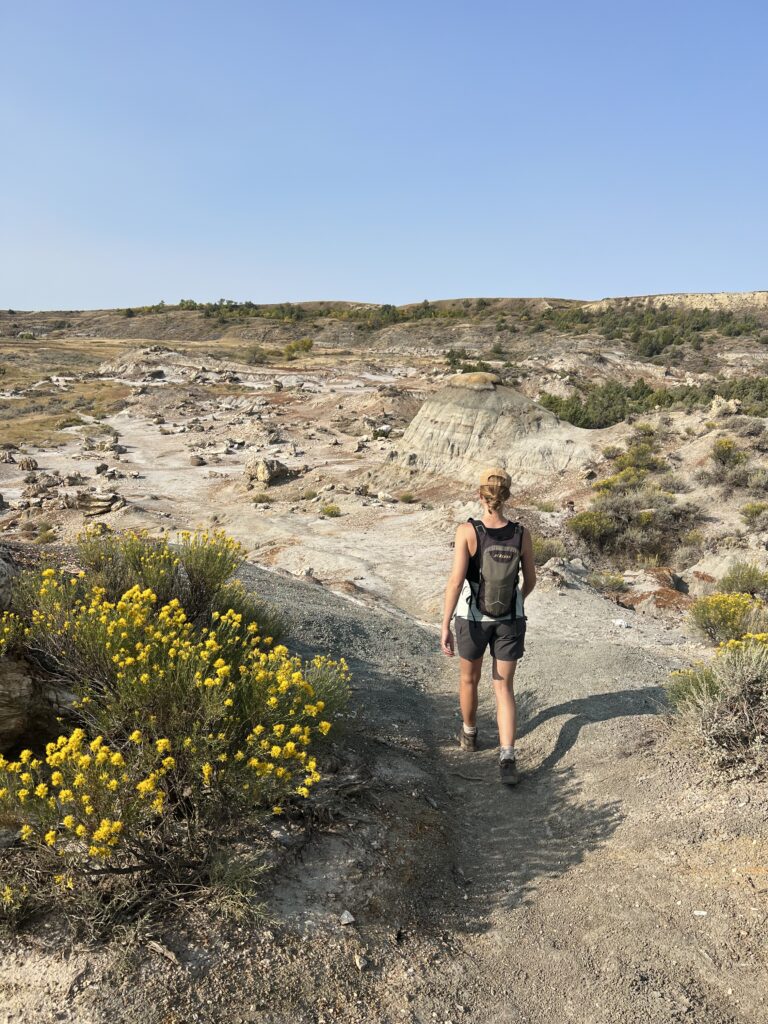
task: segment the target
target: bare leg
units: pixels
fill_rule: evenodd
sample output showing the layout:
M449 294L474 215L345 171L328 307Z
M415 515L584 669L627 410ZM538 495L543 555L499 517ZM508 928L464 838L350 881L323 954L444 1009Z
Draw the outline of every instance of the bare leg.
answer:
M493 662L492 673L497 709L497 718L500 746L514 746L516 731L516 705L513 684L517 661L498 661L494 658Z
M459 692L460 706L464 724L473 728L476 724L478 700L478 685L481 673L483 657L474 661L460 658L460 683Z

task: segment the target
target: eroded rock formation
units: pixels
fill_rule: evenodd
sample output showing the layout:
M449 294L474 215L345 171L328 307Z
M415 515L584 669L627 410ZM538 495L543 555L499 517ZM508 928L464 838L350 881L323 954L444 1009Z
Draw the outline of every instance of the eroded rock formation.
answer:
M563 422L554 414L513 389L499 384L497 375L490 373L466 373L449 378L446 387L426 400L402 437L400 464L474 483L480 470L489 463L500 464L510 472L517 485L540 484L543 477L557 478L567 471L583 473L597 455L598 449L593 439L598 432L584 430Z

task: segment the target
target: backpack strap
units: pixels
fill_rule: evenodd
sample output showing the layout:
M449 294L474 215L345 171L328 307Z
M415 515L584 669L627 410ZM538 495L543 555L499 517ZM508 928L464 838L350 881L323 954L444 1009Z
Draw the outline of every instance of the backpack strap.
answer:
M476 548L475 557L480 555L480 532L485 530L484 524L470 516L467 521L472 525L476 536ZM474 594L471 582L469 582L469 594L467 601L468 609L471 609L474 599ZM481 561L478 557L478 573L481 581L482 577Z

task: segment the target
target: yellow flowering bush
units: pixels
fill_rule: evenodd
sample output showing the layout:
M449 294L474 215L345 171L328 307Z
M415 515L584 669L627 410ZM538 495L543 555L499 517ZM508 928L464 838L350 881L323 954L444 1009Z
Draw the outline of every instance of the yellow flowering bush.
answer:
M151 537L146 530L117 533L89 528L79 535L77 541L78 560L88 570L92 582L102 585L108 597L114 600L135 584L153 591L162 605L175 597L181 600L191 618L209 609L212 600L242 563L245 552L241 545L223 531L180 532L174 545L164 538Z
M739 638L749 631L753 631L766 619L765 606L760 599L744 593L718 593L697 599L691 608L690 615L695 625L713 641L721 642Z
M135 584L113 600L102 584L91 585L84 575L50 568L28 575L22 586L28 603L33 592L38 598L23 618L7 614L0 618L0 647L5 636L30 657L72 683L76 726L39 751L25 750L13 760L0 759L0 810L18 820L24 848L33 850L39 871L69 892L82 880L110 872L163 872L171 864L202 872L211 853L211 839L223 825L251 812L280 813L290 802L305 800L321 777L316 751L348 697L349 670L346 661L319 655L305 663L236 610L213 611L203 623L191 619L177 597L162 603L151 587ZM198 579L223 577L226 556L219 537L207 542L189 537L185 542L202 567ZM220 552L206 563L205 542Z
M5 613L0 620L0 658L4 654L18 636L20 629L20 623L18 617L10 613Z

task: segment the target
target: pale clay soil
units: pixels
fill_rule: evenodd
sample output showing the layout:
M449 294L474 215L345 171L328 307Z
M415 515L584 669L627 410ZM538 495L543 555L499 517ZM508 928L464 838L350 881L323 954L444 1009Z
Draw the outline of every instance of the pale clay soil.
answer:
M407 378L395 368L377 379L345 381L333 374L300 374L319 394L302 393L269 413L300 446L265 442L263 424L225 401L192 400L191 408L178 412L178 391L150 385L127 409L110 418L128 452L84 452L77 437L88 430L72 429L72 445L44 452L33 451L42 469L80 470L97 484L92 468L102 459L125 476L103 486L121 493L130 503L103 518L115 528L222 526L249 546L242 578L283 610L289 621L288 645L300 653L326 652L347 658L353 671L353 711L336 739L337 778L348 781L335 817L295 853L266 887L264 919L243 929L208 916L201 909L178 914L148 930L128 930L109 943L92 948L61 942L57 923L38 925L1 947L0 1022L186 1024L186 1022L455 1022L468 1019L516 1024L726 1024L766 1021L767 824L765 791L754 783L718 781L668 733L661 688L670 671L708 653L677 618L662 618L621 608L584 586L545 571L528 603L528 641L517 679L522 774L518 788L499 785L490 664L481 683L480 750L472 756L458 751L457 664L439 652L439 616L455 524L478 511L470 489L399 464L399 437L366 442L358 453L353 439L366 427L330 430L339 392L354 392L352 419L381 401L380 386L403 385ZM241 475L249 446L308 469L296 483L280 484L274 505L254 506ZM562 495L589 492L574 468L573 476L542 487L536 498L555 496L553 512L530 513L536 527L562 525ZM418 377L409 394L394 402L390 422L405 430L412 408L398 419L397 401L418 404L441 384ZM17 465L0 465L0 489L7 502L18 499L24 484ZM48 510L65 542L83 526L77 510ZM408 506L374 498L388 480L394 493L410 487L418 500ZM253 394L274 400L267 370ZM321 503L338 502L339 519L318 516ZM176 432L196 416L213 430ZM321 492L317 503L299 500L307 487ZM190 467L191 451L200 451L209 464ZM373 499L353 492L370 478ZM152 419L163 408L167 435ZM290 846L291 836L275 832L277 845ZM227 456L228 439L246 441Z

